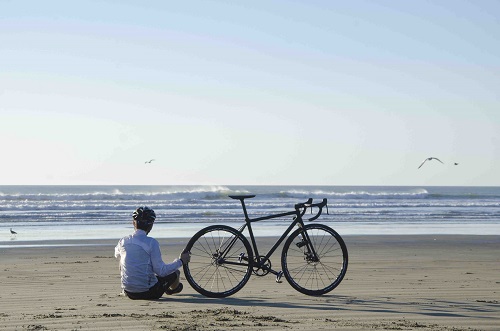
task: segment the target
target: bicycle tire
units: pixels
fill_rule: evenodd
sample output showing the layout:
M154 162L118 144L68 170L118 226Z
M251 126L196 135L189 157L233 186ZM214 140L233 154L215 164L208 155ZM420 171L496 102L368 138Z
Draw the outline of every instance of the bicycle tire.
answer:
M339 234L331 228L322 224L307 224L304 229L300 228L292 233L284 244L281 259L283 273L286 279L291 286L298 291L304 294L314 296L322 295L331 291L339 285L346 274L348 263L348 253L347 248L343 240ZM315 252L317 253L319 260L315 261L312 255L309 251L308 245L302 238L303 231L307 231L308 236Z
M183 266L184 274L187 281L197 292L207 297L220 298L232 295L239 291L248 281L252 272L253 262L253 255L251 247L248 241L241 232L231 227L223 225L214 225L205 228L199 231L191 238L185 249L191 252L191 258L189 263Z

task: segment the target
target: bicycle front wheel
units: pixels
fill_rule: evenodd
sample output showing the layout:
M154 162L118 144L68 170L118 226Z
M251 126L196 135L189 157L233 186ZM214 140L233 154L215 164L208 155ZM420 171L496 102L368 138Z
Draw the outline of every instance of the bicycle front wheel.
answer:
M281 262L284 275L291 286L298 291L307 295L321 295L329 292L338 286L344 277L347 270L348 260L348 254L346 246L343 240L339 234L328 226L321 224L308 224L303 229L299 228L291 234L285 243L283 249Z
M253 256L251 247L247 239L237 230L228 226L220 225L213 225L205 228L196 233L187 244L186 249L191 252L191 257L190 262L183 267L185 276L190 285L198 292L205 296L219 298L229 296L239 291L246 284L252 272Z

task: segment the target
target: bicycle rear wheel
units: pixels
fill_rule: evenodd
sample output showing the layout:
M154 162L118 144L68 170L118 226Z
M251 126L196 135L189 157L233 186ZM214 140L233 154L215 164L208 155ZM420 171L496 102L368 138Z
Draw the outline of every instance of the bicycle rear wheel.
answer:
M321 295L329 292L339 285L346 273L348 262L348 254L346 246L343 240L339 234L328 226L321 224L308 224L303 228L298 229L291 234L285 243L283 248L281 262L284 275L291 286L298 291L307 295ZM308 232L306 238L304 231Z
M185 276L190 285L198 292L205 296L219 298L229 296L239 291L246 284L252 272L253 256L251 247L247 239L237 230L228 226L220 225L213 225L205 228L196 233L187 244L186 249L191 252L191 257L190 262L183 267Z

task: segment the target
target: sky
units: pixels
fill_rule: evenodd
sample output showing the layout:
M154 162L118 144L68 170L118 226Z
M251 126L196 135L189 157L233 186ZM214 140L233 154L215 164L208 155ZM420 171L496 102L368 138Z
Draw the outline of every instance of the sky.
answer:
M481 0L397 1L387 0L319 1L257 1L108 1L16 1L0 0L0 141L2 147L0 185L335 185L500 186L500 2ZM425 157L438 157L444 164L434 160L417 169Z

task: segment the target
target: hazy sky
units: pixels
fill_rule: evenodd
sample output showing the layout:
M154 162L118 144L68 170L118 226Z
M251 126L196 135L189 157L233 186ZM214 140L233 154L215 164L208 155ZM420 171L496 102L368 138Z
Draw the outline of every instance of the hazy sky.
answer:
M2 146L0 184L193 184L438 185L500 185L500 2L496 0L371 1L123 1L0 1L0 139ZM445 164L433 160L416 169L428 156L439 157Z

